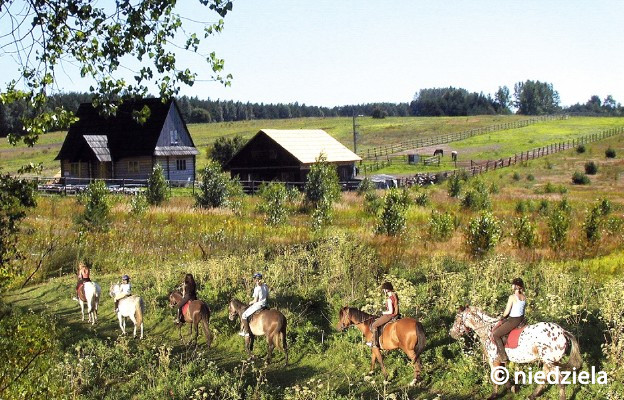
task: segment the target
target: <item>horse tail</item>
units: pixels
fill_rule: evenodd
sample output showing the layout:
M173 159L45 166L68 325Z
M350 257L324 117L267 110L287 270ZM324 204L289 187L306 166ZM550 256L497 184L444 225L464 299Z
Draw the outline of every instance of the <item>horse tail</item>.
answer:
M288 357L287 334L287 321L284 315L282 313L282 322L280 331L278 337L279 337L277 345L279 347L284 351L285 357L285 366L288 365ZM281 338L281 343L279 343L280 341Z
M212 333L209 328L210 310L206 303L202 302L201 305L201 319L202 325L206 339L208 349L211 345L212 339Z
M144 304L143 299L139 297L135 303L135 313L136 325L140 326L143 322Z
M426 345L426 340L424 328L421 322L420 321L416 321L416 327L417 341L416 346L414 350L416 354L417 357L423 352Z
M582 365L582 359L579 345L577 339L568 331L564 330L564 335L566 339L570 341L571 345L570 355L567 363L558 366L564 370L580 369Z

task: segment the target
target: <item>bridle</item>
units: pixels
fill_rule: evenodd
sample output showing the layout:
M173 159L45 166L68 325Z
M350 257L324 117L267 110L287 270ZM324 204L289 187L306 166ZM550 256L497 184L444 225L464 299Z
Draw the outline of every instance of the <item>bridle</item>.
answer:
M466 322L465 314L468 310L467 306L460 314L460 323L463 328L463 333L457 332L461 335L465 335L466 333L470 333L471 331L475 331L495 325L498 321L486 322L484 322L482 318L477 315L476 317L480 319L482 323L481 324L481 325L474 328L472 328L466 325L465 320Z
M347 329L352 326L356 326L358 325L374 319L377 317L373 316L372 316L361 321L357 322L353 322L351 319L349 310L348 308L346 309L341 310L338 329L340 331ZM345 314L342 313L348 313L348 323L346 326L343 322L343 318L341 317Z

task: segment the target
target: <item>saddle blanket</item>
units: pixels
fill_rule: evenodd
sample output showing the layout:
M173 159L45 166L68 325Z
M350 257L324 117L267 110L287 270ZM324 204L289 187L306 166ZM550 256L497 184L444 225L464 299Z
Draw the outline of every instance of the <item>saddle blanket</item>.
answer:
M522 322L520 326L512 330L507 336L503 336L502 338L505 348L514 349L518 346L519 339L520 335L527 325L526 322ZM501 320L494 326L493 330L497 328L501 325L503 321ZM493 339L490 335L490 338L493 342Z

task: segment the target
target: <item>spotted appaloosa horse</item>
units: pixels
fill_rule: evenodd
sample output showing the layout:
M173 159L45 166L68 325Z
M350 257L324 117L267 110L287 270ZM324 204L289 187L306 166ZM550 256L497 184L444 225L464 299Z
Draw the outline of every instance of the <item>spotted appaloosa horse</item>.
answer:
M545 375L552 371L579 369L582 364L581 354L576 338L557 324L548 322L540 322L525 327L519 337L517 348L505 348L510 361L519 364L538 362L542 362ZM450 335L455 339L471 331L475 332L479 338L491 368L499 367L501 364L498 360L496 345L491 336L492 330L499 319L491 317L478 308L465 306L460 308L456 316L455 321L450 331ZM546 384L540 384L529 398L534 399L543 393ZM570 355L567 364L560 364L564 356L570 341ZM565 400L565 386L559 382L559 396L561 400ZM489 399L496 398L498 393L498 385L494 384L493 392ZM512 386L509 381L507 387Z

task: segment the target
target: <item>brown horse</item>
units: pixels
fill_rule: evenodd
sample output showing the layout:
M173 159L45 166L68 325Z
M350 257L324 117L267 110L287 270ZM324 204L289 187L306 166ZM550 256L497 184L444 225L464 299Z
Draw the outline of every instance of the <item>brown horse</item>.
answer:
M194 342L197 344L199 322L201 321L206 339L207 346L210 347L212 340L212 335L209 328L210 310L206 303L200 300L190 300L188 303L189 305L183 315L185 323L190 323L190 333L192 337L194 327L195 333ZM177 306L184 296L178 291L174 291L169 296L169 306L173 308ZM181 332L182 324L179 324L179 330L180 338L182 341L182 334Z
M426 342L425 334L422 324L414 318L402 318L397 321L387 323L380 337L381 350L393 350L399 348L405 352L412 362L414 370L414 378L411 383L411 385L415 384L420 378L420 374L422 367L420 356L424 349ZM337 326L338 332L354 325L360 330L366 341L373 342L373 333L369 326L377 316L369 314L355 308L343 307L339 313L339 321ZM374 371L376 359L380 364L384 375L387 379L388 374L384 365L380 349L376 347L372 347L371 372Z
M252 334L249 336L245 337L245 346L249 356L253 356L252 352L254 341L254 336L260 336L265 335L267 339L268 348L266 361L267 365L270 361L273 349L276 347L280 348L285 354L285 367L288 363L288 351L286 339L286 333L287 321L284 315L280 311L273 309L267 309L256 312L250 322L249 326ZM249 306L236 299L232 299L229 304L229 318L232 322L238 314L239 319L243 313Z

